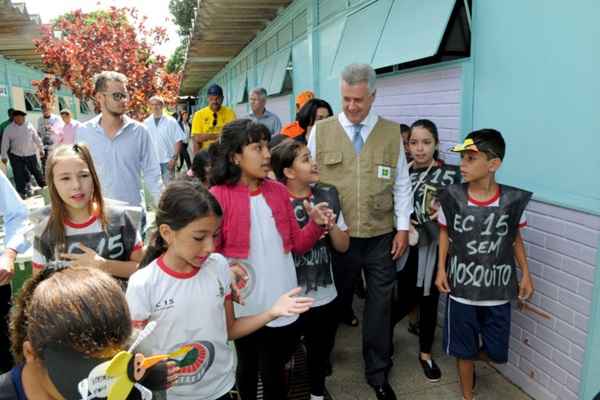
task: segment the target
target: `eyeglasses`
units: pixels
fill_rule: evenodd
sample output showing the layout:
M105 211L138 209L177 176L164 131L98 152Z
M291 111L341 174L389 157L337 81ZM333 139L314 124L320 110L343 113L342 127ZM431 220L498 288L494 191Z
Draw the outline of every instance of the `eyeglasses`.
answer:
M118 101L125 100L129 98L129 94L128 93L118 92L113 92L111 93L105 92L106 95L111 95L114 101Z
M215 127L216 127L216 126L218 122L218 116L216 112L213 112L213 119L212 126Z

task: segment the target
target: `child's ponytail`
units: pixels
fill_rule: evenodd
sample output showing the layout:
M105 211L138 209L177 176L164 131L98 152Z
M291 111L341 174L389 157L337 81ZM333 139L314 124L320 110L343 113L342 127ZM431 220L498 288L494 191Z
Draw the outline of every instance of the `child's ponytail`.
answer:
M142 259L139 264L139 268L143 268L149 264L154 260L162 255L167 249L167 245L157 229L152 235L150 242L150 244L147 248Z

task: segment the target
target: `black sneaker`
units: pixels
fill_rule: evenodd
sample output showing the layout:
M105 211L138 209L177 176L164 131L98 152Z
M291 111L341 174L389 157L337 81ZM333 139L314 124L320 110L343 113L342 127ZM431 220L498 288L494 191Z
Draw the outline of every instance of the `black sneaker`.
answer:
M428 380L428 381L433 383L436 382L440 382L442 374L440 369L437 365L433 359L429 360L423 360L419 355L419 361L422 367L424 374Z

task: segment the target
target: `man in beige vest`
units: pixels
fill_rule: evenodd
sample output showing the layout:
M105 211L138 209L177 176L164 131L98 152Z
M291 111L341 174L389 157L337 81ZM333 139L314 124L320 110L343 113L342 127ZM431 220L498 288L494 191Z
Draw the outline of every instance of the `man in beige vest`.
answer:
M339 259L340 272L336 283L340 306L352 300L352 287L353 279L363 267L367 285L367 294L363 324L363 352L367 382L372 386L379 400L395 400L396 396L386 377L392 365L392 336L391 317L392 295L396 272L394 260L400 257L408 247L408 231L412 205L409 175L399 125L376 115L371 109L375 96L375 71L367 64L351 64L342 71L341 90L343 113L318 122L309 138L308 147L318 163L322 182L335 185L340 193L341 208L350 232L351 240L349 251Z

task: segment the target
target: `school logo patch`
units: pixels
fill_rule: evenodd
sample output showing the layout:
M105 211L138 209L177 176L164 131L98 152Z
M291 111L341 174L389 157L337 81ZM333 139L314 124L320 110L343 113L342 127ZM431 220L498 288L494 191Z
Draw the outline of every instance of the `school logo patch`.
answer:
M173 347L176 349L185 346L191 346L192 348L187 354L176 360L177 364L180 369L179 377L177 381L177 385L187 385L194 384L201 381L214 362L215 354L215 347L210 341L196 341L198 342L186 343L181 343Z

